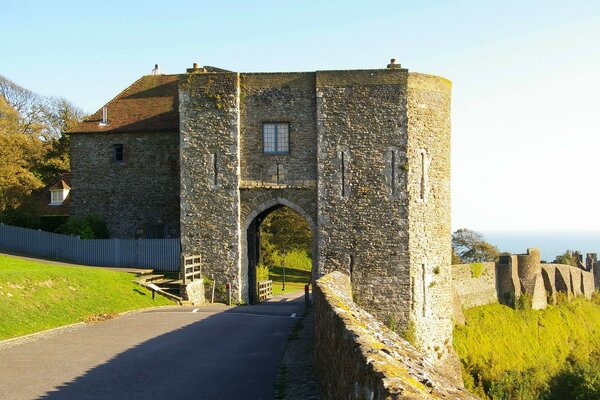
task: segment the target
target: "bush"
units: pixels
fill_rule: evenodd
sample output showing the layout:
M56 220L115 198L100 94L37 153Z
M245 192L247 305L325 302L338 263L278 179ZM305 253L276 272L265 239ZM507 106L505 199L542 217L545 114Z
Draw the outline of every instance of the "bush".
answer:
M481 263L471 263L470 265L470 269L472 278L478 278L482 275L483 269L483 264Z
M600 352L596 352L591 356L589 361L585 362L578 362L565 368L562 372L553 378L551 385L551 394L549 399L553 400L570 399L577 400L600 399L600 370L597 365L600 365Z
M78 236L82 239L107 239L110 237L108 229L106 224L100 217L92 215L84 218L74 217L69 217L68 220L57 229L57 233L60 233L73 236Z
M521 294L517 300L516 298L515 305L515 309L520 310L531 310L532 308L532 299L531 295L527 294Z
M269 280L269 268L265 265L261 263L256 266L256 281L259 282L265 281Z
M295 250L285 254L284 261L286 268L289 268L298 270L311 271L312 269L312 263L311 259L308 254L304 251L300 250Z

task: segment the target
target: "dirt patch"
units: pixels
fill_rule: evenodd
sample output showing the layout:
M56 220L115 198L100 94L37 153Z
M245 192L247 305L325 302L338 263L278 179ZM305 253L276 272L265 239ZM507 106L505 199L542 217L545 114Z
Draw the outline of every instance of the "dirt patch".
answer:
M117 314L103 313L99 314L96 314L89 316L85 319L85 322L90 324L93 323L97 323L108 320L113 319L117 316Z

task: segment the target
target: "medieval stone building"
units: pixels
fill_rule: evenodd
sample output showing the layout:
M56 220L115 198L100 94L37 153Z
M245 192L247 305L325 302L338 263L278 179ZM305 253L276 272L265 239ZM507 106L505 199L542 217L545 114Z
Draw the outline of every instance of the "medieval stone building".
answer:
M210 67L192 67L186 74L143 76L88 119L72 135L72 214L98 214L105 218L114 237L180 237L183 254L201 254L204 274L231 285L235 300L252 301L254 294L255 267L259 257L259 225L263 218L277 207L288 206L303 216L313 232L313 277L335 270L343 270L350 274L354 300L385 322L394 324L401 331L412 331L420 346L436 362L443 362L451 352L452 318L450 251L450 82L443 78L409 72L393 62L386 69L373 70L322 71L301 73L237 73Z

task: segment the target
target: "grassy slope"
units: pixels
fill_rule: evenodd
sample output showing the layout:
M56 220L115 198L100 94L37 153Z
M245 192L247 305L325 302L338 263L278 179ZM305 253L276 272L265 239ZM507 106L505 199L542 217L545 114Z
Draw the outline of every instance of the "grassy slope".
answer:
M305 284L310 283L310 278L311 270L296 269L291 267L286 267L285 271L286 277L286 284L285 293L282 289L283 275L283 267L271 267L269 277L273 282L273 292L276 296L278 294L295 292L304 289Z
M496 304L473 308L465 311L466 325L455 329L454 336L454 346L466 369L472 376L480 376L484 382L498 381L506 371L527 372L535 375L538 381L547 382L565 366L567 359L587 361L591 352L600 350L600 296L596 296L595 301L589 302L582 299L549 307L545 310L537 311L520 311Z
M112 314L134 309L174 303L160 296L153 301L150 292L133 283L133 275L125 272L118 272L93 268L56 266L0 255L0 340L85 320L99 314Z
M304 286L308 283L310 283L311 275L312 263L311 259L306 252L299 250L294 250L287 253L284 259L280 259L277 255L276 265L269 268L269 277L273 282L273 292L275 295L285 293L290 293L304 290ZM286 265L285 271L286 277L286 286L285 291L282 290L283 274L283 268L279 266L282 262Z

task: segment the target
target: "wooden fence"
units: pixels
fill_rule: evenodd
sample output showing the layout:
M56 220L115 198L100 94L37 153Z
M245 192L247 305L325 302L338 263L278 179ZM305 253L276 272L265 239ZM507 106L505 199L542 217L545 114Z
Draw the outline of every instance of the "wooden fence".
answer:
M265 300L273 297L272 284L272 280L268 280L266 281L262 281L258 282L258 301L261 302Z
M198 254L193 256L181 256L182 272L182 283L185 285L192 282L196 279L202 279L201 266L201 258Z
M181 250L179 238L169 239L104 239L84 240L77 237L23 228L0 224L0 250L38 257L54 259L78 264L98 266L150 268L160 271L180 271L180 256Z

